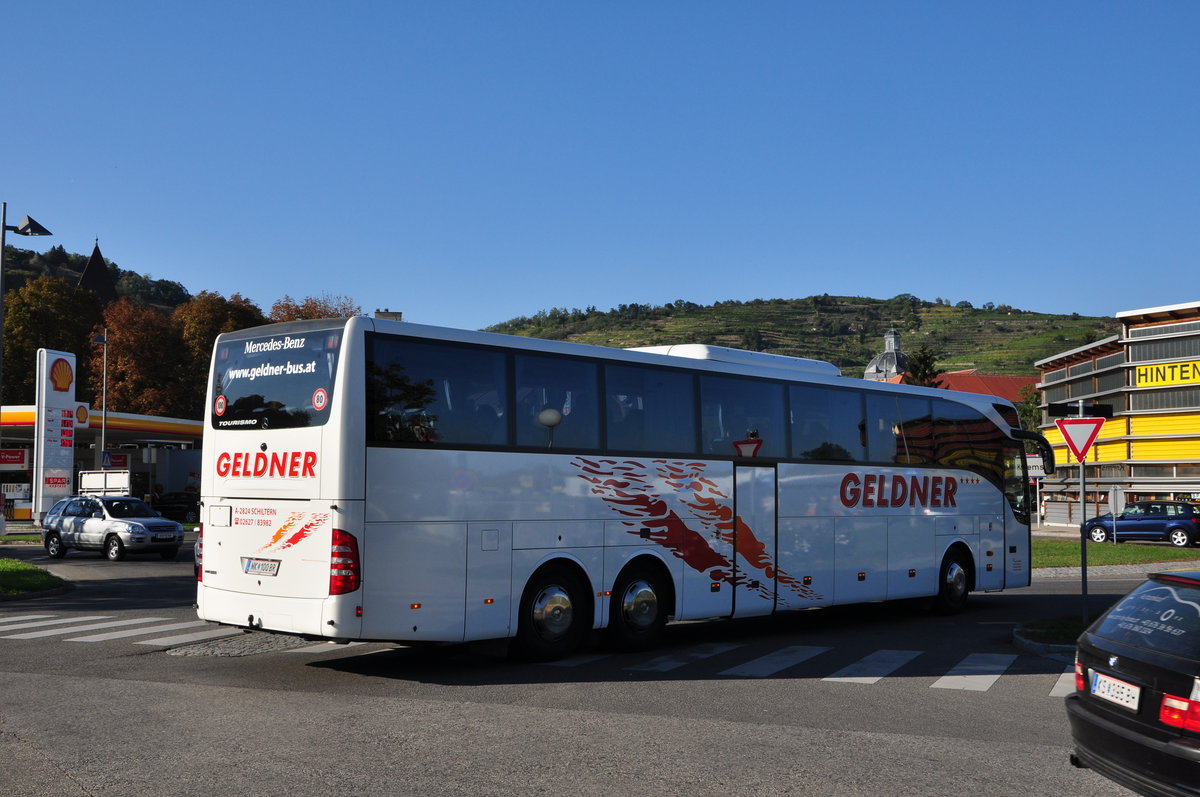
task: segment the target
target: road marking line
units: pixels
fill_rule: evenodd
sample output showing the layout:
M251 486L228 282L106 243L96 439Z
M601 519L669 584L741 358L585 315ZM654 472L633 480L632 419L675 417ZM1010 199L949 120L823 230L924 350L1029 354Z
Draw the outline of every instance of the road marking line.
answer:
M728 676L758 678L768 677L830 650L830 647L810 646L789 646L772 652L768 654L720 672L719 674Z
M117 620L74 627L45 630L4 636L8 639L30 639L61 635L65 635L84 631L133 625L141 623L158 622L169 618L152 617L148 618L139 618L123 620Z
M208 625L205 621L197 620L170 624L111 632L63 640L69 642L95 642L121 638L195 627Z
M623 668L628 671L651 672L665 672L742 647L742 644L721 644L714 643L698 646L681 652L677 654L658 657L644 664Z
M924 651L881 649L821 680L835 682L873 684L885 677L920 655Z
M53 620L49 620L42 622L30 622L9 626L1 630L8 631L29 628L38 628L53 625L62 625L79 622L85 622L108 619L113 616L85 616ZM7 636L2 638L24 638L19 635L15 637ZM72 629L69 629L63 633L70 633Z
M54 617L54 615L23 615L11 617L0 618L0 624L14 623L24 621L36 620ZM0 630L4 630L2 627Z
M1075 679L1075 670L1073 665L1065 670L1063 674L1059 676L1055 685L1049 693L1049 697L1064 697L1072 693L1076 690Z
M195 633L135 642L134 645L168 646L226 636L242 634L242 630L230 628L219 628Z
M559 660L546 662L541 663L547 666L562 667L564 668L580 666L591 663L611 657L613 654L601 653L596 654L583 654L571 656L567 658Z
M1001 676L1016 659L1016 655L1000 654L970 654L944 676L931 685L931 688L950 689L973 691L987 691Z

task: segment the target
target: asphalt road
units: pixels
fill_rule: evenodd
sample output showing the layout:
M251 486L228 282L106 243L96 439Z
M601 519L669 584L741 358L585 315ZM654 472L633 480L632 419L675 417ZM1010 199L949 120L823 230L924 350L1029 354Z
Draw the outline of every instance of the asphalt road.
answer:
M191 561L167 563L152 557L112 564L95 555L74 553L52 565L31 548L21 555L72 579L76 587L64 595L0 603L0 751L5 795L324 795L328 794L573 795L732 793L756 795L1128 795L1094 773L1068 765L1069 735L1061 695L1069 686L1068 663L1014 648L1011 628L1032 618L1069 615L1080 606L1077 579L1038 579L1031 588L973 597L967 611L953 618L934 617L912 603L843 607L758 620L674 625L663 648L641 654L612 654L596 643L568 661L544 666L510 661L501 644L415 649L380 644L311 646L283 637L234 633L183 642L165 641L215 630L193 623ZM1124 574L1090 579L1092 605L1110 604L1137 581Z

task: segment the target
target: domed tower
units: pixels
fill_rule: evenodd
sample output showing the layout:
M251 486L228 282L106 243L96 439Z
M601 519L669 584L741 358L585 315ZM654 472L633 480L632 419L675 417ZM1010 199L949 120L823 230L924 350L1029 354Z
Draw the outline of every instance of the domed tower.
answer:
M907 362L906 357L900 349L900 336L898 331L892 328L885 335L885 350L870 361L864 373L864 378L873 381L887 381L907 371Z

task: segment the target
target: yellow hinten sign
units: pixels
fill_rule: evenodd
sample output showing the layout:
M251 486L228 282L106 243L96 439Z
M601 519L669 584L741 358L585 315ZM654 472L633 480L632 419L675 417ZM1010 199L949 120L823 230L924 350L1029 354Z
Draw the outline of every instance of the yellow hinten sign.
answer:
M1193 384L1200 384L1200 361L1183 362L1137 366L1134 370L1134 386L1139 387L1148 387Z

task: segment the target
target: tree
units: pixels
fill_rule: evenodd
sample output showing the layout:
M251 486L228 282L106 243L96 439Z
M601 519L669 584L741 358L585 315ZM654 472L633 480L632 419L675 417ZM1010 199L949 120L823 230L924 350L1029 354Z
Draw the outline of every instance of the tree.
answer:
M1022 428L1029 431L1038 431L1042 420L1042 413L1040 407L1040 395L1036 388L1031 385L1024 385L1018 392L1018 400L1016 407Z
M936 368L936 353L926 345L924 343L914 351L907 354L908 384L926 387L941 387L938 377L944 372Z
M103 328L107 330L108 362L107 411L178 417L191 416L195 398L189 392L188 380L179 378L186 371L183 341L167 314L155 308L137 304L126 298L122 298L106 307L103 318ZM96 369L92 380L96 389L92 407L101 407L100 387L102 374ZM94 345L92 349L93 362L98 362L103 353L102 346Z
M5 314L2 400L4 404L32 404L35 400L35 378L37 349L42 348L71 352L77 355L78 385L86 385L89 364L84 354L89 351L93 328L102 316L96 296L90 291L78 289L62 278L43 276L28 281L21 288L9 292L5 299ZM77 387L77 394L82 400L87 391Z
M191 300L177 307L171 317L172 326L183 344L183 363L178 376L187 397L185 414L179 417L199 417L203 414L208 370L214 342L219 334L264 324L266 319L256 304L236 293L227 300L216 292L203 291Z
M319 297L308 297L296 303L288 294L274 303L268 317L274 322L331 318L347 318L361 313L361 307L345 296L332 296L326 292Z

